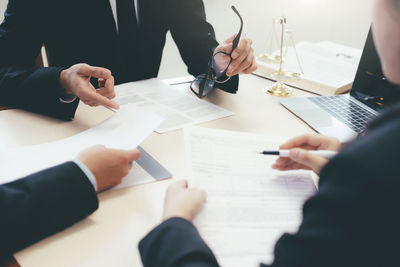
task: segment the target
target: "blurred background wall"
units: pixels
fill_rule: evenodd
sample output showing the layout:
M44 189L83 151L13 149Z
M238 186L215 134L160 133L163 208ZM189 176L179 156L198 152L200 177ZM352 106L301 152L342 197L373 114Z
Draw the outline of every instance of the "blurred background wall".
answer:
M204 0L208 21L214 26L218 41L222 42L239 29L239 20L230 8L234 3L244 20L244 30L249 38L253 39L256 54L262 52L267 46L267 41L270 34L272 19L285 15L288 19L288 27L294 31L296 42L305 41L322 41L327 40L340 43L362 49L371 21L371 15L373 0ZM169 34L165 48L159 78L182 76L187 74L186 68L181 59L178 51ZM3 14L7 4L8 0L0 0L0 20L3 21Z

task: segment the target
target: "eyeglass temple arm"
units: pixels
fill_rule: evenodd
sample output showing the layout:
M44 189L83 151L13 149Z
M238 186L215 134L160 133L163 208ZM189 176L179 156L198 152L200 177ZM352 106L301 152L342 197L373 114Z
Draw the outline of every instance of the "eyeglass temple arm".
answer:
M242 32L243 26L243 20L241 16L235 7L235 6L232 5L231 7L233 11L237 14L241 22L241 24L240 29L238 33L234 39L233 41L232 48L231 52L233 52L233 50L237 48L238 44L239 43Z

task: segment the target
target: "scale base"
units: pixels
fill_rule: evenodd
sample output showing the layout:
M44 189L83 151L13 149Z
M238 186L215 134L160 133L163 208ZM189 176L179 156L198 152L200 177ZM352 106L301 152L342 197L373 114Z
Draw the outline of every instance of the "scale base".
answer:
M266 88L266 93L268 93L275 96L285 97L289 96L293 94L293 89L290 88L283 83L281 82L277 82L274 84Z

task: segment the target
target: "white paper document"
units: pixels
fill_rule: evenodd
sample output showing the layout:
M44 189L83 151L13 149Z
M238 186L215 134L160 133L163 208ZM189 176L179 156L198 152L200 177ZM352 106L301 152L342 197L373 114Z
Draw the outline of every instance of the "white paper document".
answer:
M109 148L124 149L134 149L149 135L159 126L163 119L156 115L147 112L132 105L126 105L112 116L96 126L74 136L58 141L44 144L14 148L0 151L0 184L12 181L30 174L75 158L79 152L93 145L100 144L104 145ZM124 178L123 183L119 187L129 186L140 183L148 182L152 176L138 164L135 163L130 173Z
M232 132L196 127L185 129L185 139L186 153L189 170L189 187L196 187L205 189L207 193L207 200L204 208L195 221L201 235L214 252L220 264L227 267L238 266L259 266L260 262L268 263L272 262L274 245L281 235L286 232L295 232L301 221L301 209L305 200L314 193L316 189L310 171L277 172L270 167L277 157L261 155L259 151L276 149L286 140L281 137L272 137L243 133Z
M203 100L198 99L197 97L188 95L157 79L147 80L123 84L115 87L117 97L114 99L118 104L122 106L129 103L133 104L150 112L155 113L165 118L163 123L156 129L156 132L162 133L183 128L185 126L196 124L221 118L233 115L234 113Z

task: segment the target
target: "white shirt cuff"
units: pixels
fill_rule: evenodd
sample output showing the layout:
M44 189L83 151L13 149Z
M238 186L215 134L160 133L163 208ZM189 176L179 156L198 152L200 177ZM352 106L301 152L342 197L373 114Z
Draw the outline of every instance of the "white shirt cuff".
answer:
M62 103L69 104L75 101L77 97L76 95L72 94L67 94L69 95L64 95L60 97L59 96L59 101Z
M94 175L93 174L85 164L80 161L76 159L74 159L73 162L80 167L80 168L84 173L92 184L96 192L97 192L97 183Z

